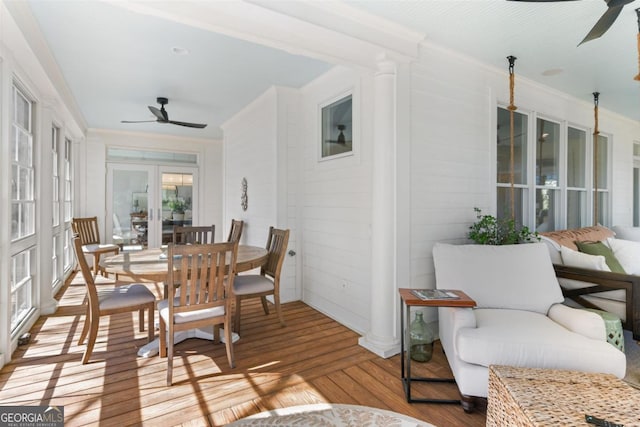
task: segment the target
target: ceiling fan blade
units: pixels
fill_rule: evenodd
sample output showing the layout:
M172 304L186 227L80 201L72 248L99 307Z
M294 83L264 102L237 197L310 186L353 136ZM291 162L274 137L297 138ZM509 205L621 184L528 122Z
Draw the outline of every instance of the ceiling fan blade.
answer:
M570 1L578 1L576 0L507 0L509 1L513 1L530 2L553 2Z
M592 29L578 45L578 46L584 43L597 38L601 37L611 26L619 15L623 8L624 4L622 4L615 6L609 6L607 10L601 17Z
M128 121L124 120L120 122L123 123L142 123L155 122L158 120L152 120L134 121Z
M168 120L168 118L167 114L156 107L152 106L148 106L149 110L158 118L158 120L163 122Z
M204 128L208 125L207 124L203 124L184 122L170 120L165 121L169 123L182 126L194 128Z

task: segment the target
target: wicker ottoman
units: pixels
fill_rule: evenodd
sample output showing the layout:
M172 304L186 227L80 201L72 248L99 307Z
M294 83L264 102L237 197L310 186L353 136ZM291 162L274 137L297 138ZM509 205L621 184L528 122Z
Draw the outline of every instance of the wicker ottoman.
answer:
M590 415L629 427L640 426L640 391L628 385L613 375L589 373L575 371L510 367L506 366L490 366L489 371L489 380L487 418L486 426L564 426L586 426L585 415Z

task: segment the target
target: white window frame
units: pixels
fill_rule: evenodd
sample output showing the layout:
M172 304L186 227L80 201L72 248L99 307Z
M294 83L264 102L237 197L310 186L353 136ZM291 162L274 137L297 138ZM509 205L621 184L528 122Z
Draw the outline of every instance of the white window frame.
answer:
M536 145L535 141L537 120L539 118L560 124L561 130L559 161L559 185L552 190L559 192L559 202L555 220L555 229L561 229L566 228L567 220L567 171L568 127L586 131L586 157L585 161L586 181L586 211L584 217L587 225L593 225L594 211L593 207L594 199L594 181L593 164L594 156L593 131L587 126L575 124L534 111L529 111L518 108L518 113L527 115L527 171L526 184L514 185L515 188L524 189L525 193L523 212L523 218L516 218L516 222L535 230L536 190L546 186L536 185L535 176ZM611 188L612 182L612 154L613 138L611 134L600 132L600 136L607 138L607 158L606 189L599 188L597 192L608 195L605 206L606 212L604 219L599 215L603 226L611 226L612 198ZM494 173L495 190L508 187L511 185L497 182L497 174ZM508 104L497 103L497 108L508 110ZM495 212L499 211L501 207L496 205ZM493 120L497 120L497 111ZM494 151L494 157L498 153ZM497 157L493 160L497 162Z
M18 125L15 121L16 111L16 96L22 96L29 104L29 129L22 128L29 136L31 144L31 164L32 176L30 189L33 206L33 232L11 240L9 245L10 267L10 278L11 288L9 292L10 301L8 307L10 311L9 329L12 339L19 335L26 326L28 322L38 311L39 291L39 278L35 271L38 264L37 238L36 229L37 205L36 195L37 189L37 148L35 136L35 98L28 93L15 79L11 87L12 92L11 101L11 116L10 120L11 126L10 143L15 143L15 137ZM25 309L14 319L14 297L24 286L28 286L29 306ZM22 274L16 269L22 256L27 256L26 268L30 270ZM13 214L9 213L12 221L13 221ZM10 175L13 181L13 171ZM11 159L12 165L15 159ZM12 206L14 202L12 197Z

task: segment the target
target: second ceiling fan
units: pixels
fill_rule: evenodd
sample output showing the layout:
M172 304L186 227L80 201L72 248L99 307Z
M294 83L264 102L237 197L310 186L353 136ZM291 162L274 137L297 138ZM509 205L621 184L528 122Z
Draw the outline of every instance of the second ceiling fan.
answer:
M168 104L168 98L164 97L158 97L157 101L161 106L160 110L159 108L152 106L148 106L149 110L156 116L156 120L130 121L122 121L122 123L139 123L152 122L167 123L182 126L194 128L205 128L208 124L203 124L186 122L170 120L167 112L165 109L165 105Z
M581 42L578 45L600 37L610 28L617 18L625 5L635 1L633 0L604 0L607 6L607 9L594 26ZM511 1L536 2L547 2L570 1L577 1L575 0L508 0Z

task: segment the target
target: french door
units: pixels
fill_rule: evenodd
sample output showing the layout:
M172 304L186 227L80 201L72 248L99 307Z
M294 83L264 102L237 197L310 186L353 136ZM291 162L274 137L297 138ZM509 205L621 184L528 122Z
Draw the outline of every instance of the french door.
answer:
M173 226L197 223L198 203L198 177L197 168L193 167L142 164L109 163L107 167L107 182L106 201L107 215L106 222L107 240L120 245L124 249L136 249L150 247L158 247L169 242L172 236Z

